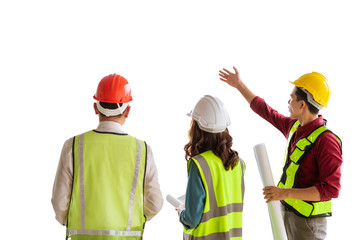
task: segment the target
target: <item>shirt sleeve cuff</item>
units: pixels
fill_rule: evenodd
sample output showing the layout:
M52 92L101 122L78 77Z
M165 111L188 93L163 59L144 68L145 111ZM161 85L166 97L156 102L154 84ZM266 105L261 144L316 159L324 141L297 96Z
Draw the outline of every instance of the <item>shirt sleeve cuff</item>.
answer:
M259 101L260 103L259 99L262 99L258 96L255 96L251 102L250 104L250 108L253 110L257 108L258 106Z
M58 215L55 216L57 217L55 217L58 222L62 225L65 226L67 223L67 219L65 219L62 217Z
M180 218L179 219L180 223L182 223L182 224L186 230L191 229L191 227L187 225L188 222L185 218L185 209L183 209L180 214Z

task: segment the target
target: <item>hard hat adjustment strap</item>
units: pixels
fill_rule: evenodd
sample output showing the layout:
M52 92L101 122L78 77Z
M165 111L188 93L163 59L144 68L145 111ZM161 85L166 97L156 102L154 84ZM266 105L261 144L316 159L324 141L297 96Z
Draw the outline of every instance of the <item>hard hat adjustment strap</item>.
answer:
M107 117L110 117L119 115L123 114L126 109L129 105L128 103L122 103L121 106L118 102L117 104L118 108L114 109L109 109L102 107L99 101L97 101L97 107L98 111Z
M313 105L313 106L319 110L322 110L323 108L323 106L316 102L313 97L311 93L306 90L302 88L300 88L301 90L307 94L307 98L309 103Z

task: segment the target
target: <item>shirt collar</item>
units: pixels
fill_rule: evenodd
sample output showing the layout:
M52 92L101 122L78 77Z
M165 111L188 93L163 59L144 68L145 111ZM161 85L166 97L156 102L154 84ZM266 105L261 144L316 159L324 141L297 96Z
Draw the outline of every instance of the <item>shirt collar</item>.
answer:
M305 136L311 133L312 131L321 126L324 125L324 120L322 115L319 115L318 118L307 124L298 128L298 135L301 136Z
M121 125L121 124L111 121L101 121L98 126L96 130L96 131L101 132L107 132L121 134L126 134L125 130L124 132Z

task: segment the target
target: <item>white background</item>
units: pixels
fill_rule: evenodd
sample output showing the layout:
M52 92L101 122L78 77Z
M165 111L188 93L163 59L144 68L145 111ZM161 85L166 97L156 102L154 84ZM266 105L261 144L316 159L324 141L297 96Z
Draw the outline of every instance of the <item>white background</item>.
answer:
M107 1L13 1L0 2L0 21L1 141L0 194L1 239L65 239L65 229L55 219L50 201L52 188L61 149L65 140L77 134L96 128L99 119L94 115L92 97L101 78L114 72L126 77L130 82L134 99L129 119L124 126L128 133L147 141L152 147L159 172L159 177L164 197L169 193L178 196L184 193L187 180L186 164L183 148L186 143L190 119L185 115L205 93L219 97L226 105L232 120L230 132L234 139L234 147L247 164L245 207L243 221L244 239L273 239L267 209L262 196L262 186L253 152L253 146L262 142L266 144L276 182L281 172L285 143L283 135L251 111L248 105L237 91L218 79L218 70L224 67L231 69L235 64L249 88L283 114L288 114L287 105L292 86L289 82L308 72L315 71L323 73L329 80L332 92L329 107L322 112L332 130L343 139L344 158L340 196L333 203L333 217L329 219L328 239L359 238L361 231L361 203L360 178L363 168L361 152L361 105L363 49L362 25L363 17L359 1L309 1L277 0L233 1ZM182 227L172 206L165 202L163 209L154 219L146 224L144 239L181 239Z

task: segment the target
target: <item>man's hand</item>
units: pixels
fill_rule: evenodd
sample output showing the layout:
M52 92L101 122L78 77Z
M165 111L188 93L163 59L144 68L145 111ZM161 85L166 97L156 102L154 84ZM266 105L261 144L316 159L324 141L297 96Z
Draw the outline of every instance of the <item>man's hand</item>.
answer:
M224 68L222 68L224 69L219 71L220 80L224 81L225 82L231 86L237 88L241 85L242 82L240 78L238 70L234 67L233 68L235 72L236 73L233 73L228 70Z
M180 206L175 209L177 211L178 215L179 217L181 213L185 208L185 205L183 204L180 205Z
M250 105L255 96L255 94L249 90L246 86L242 81L239 74L238 70L234 67L233 68L235 72L236 73L233 73L228 70L224 68L222 68L224 69L219 71L220 80L239 90L239 91Z
M264 199L268 200L265 202L268 203L272 201L283 200L287 198L288 198L288 189L275 187L276 186L270 186L263 188Z

